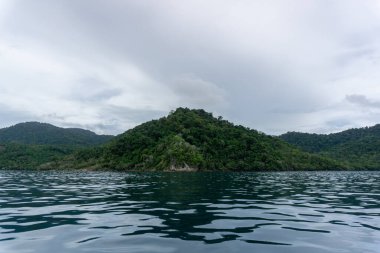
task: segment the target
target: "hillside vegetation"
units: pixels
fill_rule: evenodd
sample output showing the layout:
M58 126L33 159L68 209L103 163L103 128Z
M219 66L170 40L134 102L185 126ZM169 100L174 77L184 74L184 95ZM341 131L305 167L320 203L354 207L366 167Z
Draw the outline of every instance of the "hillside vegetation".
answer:
M289 143L298 147L303 150L328 157L340 161L350 167L357 169L380 169L380 125L374 125L376 126L356 129L352 129L337 133L324 135L325 134L311 134L294 132L290 132L280 136L280 138Z
M239 171L284 170L380 169L380 125L357 129L352 129L338 133L325 135L290 132L279 137L269 136L252 129L230 123L203 110L193 110L185 108L179 108L165 117L144 123L116 137L99 135L87 130L71 128L66 129L43 123L31 122L18 124L8 128L0 129L0 168L93 169L108 169L141 171L150 170L162 171L171 170L220 170Z
M248 170L304 170L308 169L319 170L344 168L344 166L330 159L311 154L301 151L278 138L266 135L242 126L237 126L221 118L217 118L203 110L192 110L185 108L180 108L166 117L144 123L118 136L102 147L83 150L55 165L62 168L103 168L129 170L179 170L183 169L206 170L232 170L237 171Z
M35 122L28 122L24 123L20 123L7 128L0 129L0 144L9 143L41 145L65 145L90 146L102 144L110 140L114 136L104 135L98 135L91 131L77 128L62 128L51 125L51 124Z
M37 168L43 164L61 159L65 156L73 153L79 149L77 149L72 147L64 146L38 145L31 145L11 143L12 144L0 144L0 168L15 169L26 169Z
M62 159L66 156L74 153L81 149L102 144L110 140L113 136L99 135L87 130L71 128L60 128L46 123L30 122L25 123L21 123L11 127L0 129L0 168L38 168L43 164L56 162Z

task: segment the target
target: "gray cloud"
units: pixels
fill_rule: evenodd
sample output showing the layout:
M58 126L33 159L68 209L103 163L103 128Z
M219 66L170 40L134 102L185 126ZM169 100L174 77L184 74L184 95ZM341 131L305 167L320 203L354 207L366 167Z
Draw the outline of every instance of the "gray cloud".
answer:
M369 100L366 96L362 95L355 94L351 95L348 95L346 96L346 100L351 103L354 104L361 106L369 107L380 108L380 102L374 101Z
M174 94L178 96L178 106L185 106L193 108L203 108L211 110L225 106L227 102L225 96L226 96L225 91L212 82L206 81L198 77L191 75L184 75L174 79L170 87Z
M248 0L230 1L177 1L165 0L157 2L144 0L134 1L104 0L58 1L38 0L33 1L17 0L2 0L0 5L0 100L20 116L14 117L4 113L5 121L10 123L29 118L22 114L64 126L82 126L104 133L116 133L154 117L162 116L178 106L204 108L236 122L269 133L276 134L291 130L327 132L340 130L352 126L374 124L380 120L375 112L368 110L364 112L352 105L375 107L380 98L380 91L373 81L380 79L380 4L376 1L357 2L353 0L328 2L319 0L303 1ZM349 96L345 94L362 94L365 98ZM349 119L346 125L341 123L343 119Z
M92 78L86 78L77 82L77 83L70 92L67 96L67 99L77 100L83 102L95 102L95 103L108 100L119 95L123 92L120 88L109 88L107 83L98 79Z
M15 124L16 123L26 121L37 121L40 119L38 118L37 118L33 115L25 111L22 111L14 110L10 108L6 105L0 103L0 118L2 119L0 123L0 128L2 128L10 126Z
M125 132L126 130L136 126L139 123L148 121L152 119L159 118L164 116L168 113L166 111L148 110L143 110L138 109L119 106L106 106L102 105L101 107L96 109L97 115L93 116L94 118L101 117L101 119L84 122L70 120L72 116L60 115L55 114L45 115L42 117L44 120L63 127L72 127L79 128L90 129L98 133L107 134L112 134L114 135ZM89 105L92 107L97 107L94 105Z

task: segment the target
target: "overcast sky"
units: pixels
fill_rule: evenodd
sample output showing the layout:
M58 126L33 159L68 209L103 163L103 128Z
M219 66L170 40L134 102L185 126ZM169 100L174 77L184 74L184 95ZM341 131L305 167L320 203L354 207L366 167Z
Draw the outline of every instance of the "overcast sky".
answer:
M32 0L0 0L0 128L26 121L42 121L65 127L81 127L101 133L117 134L145 121L163 116L177 107L203 108L234 122L271 134L279 134L289 131L328 133L355 127L369 126L380 123L380 1L320 0L194 0L189 1L167 0Z

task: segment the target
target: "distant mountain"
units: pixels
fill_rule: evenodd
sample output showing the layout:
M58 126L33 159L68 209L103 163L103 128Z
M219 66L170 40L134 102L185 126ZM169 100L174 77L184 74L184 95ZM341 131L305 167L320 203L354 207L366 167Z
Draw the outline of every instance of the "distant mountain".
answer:
M330 134L312 134L293 132L289 132L280 136L280 138L289 143L296 146L305 151L325 156L340 161L348 166L358 169L380 169L380 125L374 125L376 126L347 130L342 132Z
M0 168L38 168L40 165L60 160L76 151L82 148L96 146L104 143L110 140L114 136L102 135L98 135L90 131L76 128L60 128L46 123L30 122L22 123L6 128L0 129Z
M40 145L59 145L82 146L90 146L102 144L110 140L114 136L104 135L98 135L91 131L77 128L62 128L51 125L51 124L35 122L25 122L27 123L22 123L6 128L0 129L0 144L10 143Z
M157 120L153 120L138 126L118 136L102 147L83 150L53 165L63 168L102 168L132 170L229 170L236 171L275 170L305 170L338 169L345 167L334 160L301 151L278 138L266 135L242 126L237 126L221 118L216 118L210 113L200 110L192 110L185 108L179 108L168 116Z
M0 144L0 168L11 169L33 169L37 168L43 164L61 160L65 156L69 155L78 150L78 148L73 146L34 145L11 143L6 144Z

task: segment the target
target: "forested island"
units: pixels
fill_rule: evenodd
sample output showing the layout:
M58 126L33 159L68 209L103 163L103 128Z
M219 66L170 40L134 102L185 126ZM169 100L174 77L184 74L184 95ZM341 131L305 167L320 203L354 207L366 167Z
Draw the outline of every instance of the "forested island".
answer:
M281 139L307 152L316 154L336 160L351 168L364 169L380 169L380 125L374 125L376 126L354 129L350 129L342 132L330 134L313 134L293 132L289 132L280 136Z
M166 117L144 123L117 136L99 135L87 130L72 128L60 128L49 124L33 122L21 123L8 128L0 129L0 168L7 169L78 169L95 170L100 169L138 171L257 171L318 170L373 169L380 169L380 126L348 130L341 133L326 135L307 134L291 132L280 136L271 136L246 127L234 124L201 109L178 108Z

